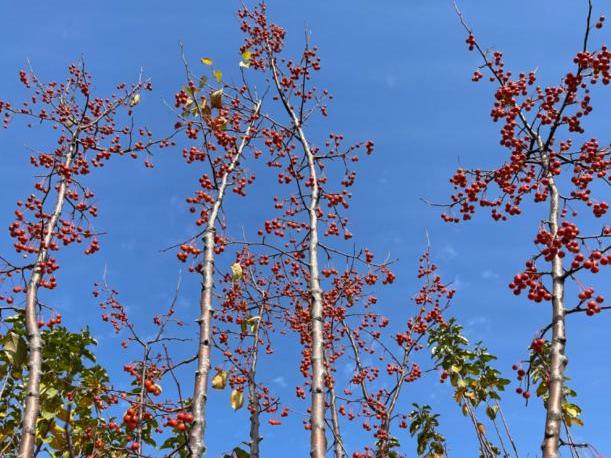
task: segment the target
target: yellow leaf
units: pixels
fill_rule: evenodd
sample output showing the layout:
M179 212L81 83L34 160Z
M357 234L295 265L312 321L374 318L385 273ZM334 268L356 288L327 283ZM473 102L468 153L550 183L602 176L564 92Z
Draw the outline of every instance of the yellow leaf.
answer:
M222 80L222 72L219 70L214 70L213 73L213 75L217 81L217 82L221 82Z
M54 424L51 431L52 437L50 441L49 440L49 445L56 450L65 450L66 445L65 442L65 429L62 428Z
M575 424L579 426L583 426L584 424L584 423L580 418L574 417L576 418L572 418L571 424Z
M250 50L246 50L241 54L243 62L248 62L250 59L252 55L252 52L248 51Z
M237 261L236 263L232 264L231 268L233 281L238 281L242 279L243 274L243 270L241 266Z
M572 417L577 417L580 413L577 407L572 405L565 405L564 407L564 411L569 415Z
M211 65L213 64L213 60L211 58L207 57L204 57L200 59L201 63L207 65Z
M460 388L456 390L454 394L454 399L457 401L455 402L459 402L461 401L465 391L463 388Z
M247 320L247 323L250 329L250 332L254 334L255 331L261 318L260 316L253 316Z
M460 372L462 368L459 366L453 365L450 367L450 371L455 373L459 373Z
M217 120L220 126L221 130L226 130L227 126L227 122L226 118L225 118L221 116Z
M238 410L243 406L244 399L243 394L242 392L236 389L235 389L231 391L230 402L232 408L237 411Z
M211 109L206 98L202 96L199 104L200 110L204 119L209 120L211 116Z
M131 108L132 107L138 104L140 100L140 95L138 92L131 97L130 104Z
M228 375L227 372L220 370L222 371L217 371L216 375L213 377L212 382L212 387L215 389L219 390L223 390L226 386L227 379Z
M215 91L210 94L210 103L212 107L212 108L216 108L218 109L222 108L222 101L223 91L224 90L220 89L216 91Z

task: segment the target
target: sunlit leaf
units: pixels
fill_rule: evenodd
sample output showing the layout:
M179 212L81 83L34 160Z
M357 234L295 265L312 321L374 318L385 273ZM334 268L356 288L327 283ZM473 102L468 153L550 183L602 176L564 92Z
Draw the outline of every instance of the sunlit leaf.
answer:
M225 389L228 376L228 373L224 371L220 370L215 375L212 380L212 387L215 389L220 390Z
M222 103L223 89L218 89L210 94L210 105L214 108L218 109L222 108Z
M232 458L250 458L250 454L241 448L239 447L235 447L232 453Z
M237 262L231 265L232 277L233 281L237 281L241 280L243 275L243 270L241 264Z
M494 420L496 417L499 407L497 406L488 406L486 409L486 413L488 417L492 420Z
M231 391L230 399L230 403L232 408L237 411L238 410L243 406L244 401L244 397L242 392L236 389L235 389Z
M130 107L136 106L140 101L141 96L140 95L138 92L131 97L129 105L130 105Z
M260 316L253 316L247 320L247 323L249 327L250 331L250 333L254 333L256 329L261 318Z
M213 64L213 60L211 58L207 57L204 57L200 59L200 62L205 65L211 65Z
M217 82L221 82L222 80L223 73L219 70L214 70L213 72L213 76L214 76Z
M10 332L8 336L8 340L4 346L4 350L10 363L12 364L15 370L19 370L26 360L27 356L27 344L24 338L15 333Z

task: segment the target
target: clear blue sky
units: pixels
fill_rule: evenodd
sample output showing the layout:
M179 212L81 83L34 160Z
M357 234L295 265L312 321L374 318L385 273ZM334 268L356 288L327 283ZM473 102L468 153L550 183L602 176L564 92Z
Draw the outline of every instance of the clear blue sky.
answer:
M454 310L472 340L483 339L491 351L501 356L498 365L509 377L511 364L523 354L533 334L547 320L548 308L513 296L506 286L532 249L532 240L543 209L539 207L508 224L493 223L483 212L473 223L453 227L442 223L437 210L422 204L420 197L442 202L450 193L448 178L457 165L491 165L499 162L498 127L490 123L491 86L471 83L470 76L479 60L465 49L464 35L449 0L312 0L305 2L270 0L270 16L288 29L290 45L299 45L306 25L320 49L323 66L318 86L329 88L335 97L328 123L318 132L341 132L354 141L368 137L376 142L376 152L360 170L351 216L356 241L398 258L396 284L382 293L382 307L392 317L401 317L417 287L415 277L417 257L425 245L424 230L430 231L434 257L446 279L453 280L458 290ZM181 40L193 62L204 55L213 57L229 77L242 38L234 12L238 2L135 0L24 2L3 0L0 4L3 37L0 47L0 98L11 100L22 95L16 74L29 58L42 79L62 79L66 65L83 55L100 92L109 92L116 81L136 79L142 66L157 90L143 98L139 119L159 133L168 131L174 120L162 100L172 100L183 79L178 46ZM195 187L196 171L185 166L178 148L160 153L151 172L135 162L114 160L103 175L97 172L89 182L97 194L101 214L96 227L109 233L102 239L103 250L94 257L83 258L74 250L67 250L53 302L73 328L90 325L100 341L100 360L117 368L112 374L121 382L124 357L109 328L100 326L91 288L107 264L111 281L145 331L154 312L164 308L172 294L180 267L174 255L158 253L191 233L191 220L182 201ZM586 0L465 0L460 4L483 44L503 49L509 66L517 72L537 68L542 81L556 82L580 46ZM611 441L608 431L611 406L608 330L611 325L609 314L594 318L572 317L569 324L569 372L584 410L585 427L574 432L576 439L592 442L603 453L611 454ZM32 171L27 165L27 146L45 148L49 138L15 126L0 133L0 229L9 225L15 200L29 193ZM475 439L444 387L425 382L410 386L406 401L429 403L442 414L441 423L453 457L476 457ZM248 437L245 413L231 413L224 394L213 393L209 404L214 413L207 434L211 458ZM544 413L537 400L526 409L510 389L503 402L524 456L537 457ZM279 429L264 430L263 457L285 457L289 446L294 456L307 456L307 437L296 418ZM280 352L275 366L265 368L281 396L292 397L297 357L290 347ZM595 93L593 117L587 121L589 133L608 141L611 98L607 92ZM177 313L188 322L197 316L197 278L186 275ZM259 224L268 201L257 201L256 193L248 204L237 207L245 224ZM0 253L10 251L8 236L1 235ZM605 30L595 35L595 42L610 36ZM605 2L593 0L598 11ZM402 443L411 443L403 432Z

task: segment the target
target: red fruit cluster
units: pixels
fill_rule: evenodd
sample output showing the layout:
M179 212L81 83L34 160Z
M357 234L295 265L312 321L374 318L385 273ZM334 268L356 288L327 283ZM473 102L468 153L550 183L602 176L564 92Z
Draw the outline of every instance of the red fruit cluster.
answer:
M586 306L586 315L591 316L601 312L601 308L604 301L604 296L599 295L594 298L594 294L595 290L590 287L580 292L578 296L581 302L582 303L587 301Z
M186 431L189 427L188 425L193 422L193 414L186 412L180 412L174 417L168 418L165 425L174 429L175 431L182 432Z
M528 299L536 302L549 301L552 299L552 295L543 284L541 281L541 275L537 270L534 261L531 260L526 262L526 267L525 271L516 275L511 283L508 285L515 295L519 295L523 290L529 288Z
M157 396L161 394L161 387L152 380L147 378L144 382L144 387L147 393L152 394L155 396Z
M545 340L541 338L537 338L532 341L530 348L537 353L541 353L543 350L545 344Z

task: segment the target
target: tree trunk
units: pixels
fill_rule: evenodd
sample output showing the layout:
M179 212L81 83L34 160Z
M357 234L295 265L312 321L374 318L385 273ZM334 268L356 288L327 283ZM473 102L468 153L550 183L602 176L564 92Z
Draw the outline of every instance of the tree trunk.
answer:
M323 314L322 291L320 286L318 258L318 219L317 212L319 197L319 189L314 159L301 129L299 128L300 137L306 151L312 185L312 193L310 205L308 209L310 222L309 265L311 305L310 313L311 327L311 361L312 367L311 388L312 392L311 407L311 458L324 458L326 454L325 413L325 398L324 379L325 375L324 358L324 341L323 328L324 318Z
M219 211L223 201L230 176L241 158L243 151L249 140L253 124L258 114L260 107L260 101L254 107L253 119L246 130L234 157L224 173L220 182L217 196L210 213L204 238L204 259L202 275L202 285L200 299L200 316L197 321L199 325L198 366L195 376L194 391L192 401L193 424L189 434L188 448L191 457L198 458L204 455L205 451L204 437L206 422L206 405L208 389L208 381L211 364L210 360L211 346L211 324L213 312L212 307L212 295L214 283L213 279L215 259L214 248L214 239Z
M38 324L37 310L38 300L38 289L43 276L41 266L47 259L49 247L52 240L54 229L62 212L66 191L68 186L67 179L64 175L59 174L60 179L53 211L43 230L41 245L35 262L32 268L32 274L27 287L26 296L25 317L28 342L28 366L29 370L26 390L27 394L22 422L22 432L19 449L19 458L30 458L34 456L36 433L36 426L40 408L40 386L42 359L42 341ZM62 166L64 170L69 170L75 150L74 140L68 150Z
M564 373L567 362L565 351L566 337L565 328L564 289L564 271L561 257L556 255L551 262L552 266L552 331L549 394L546 407L546 416L544 440L541 447L543 458L558 458L559 436L562 423L562 412ZM549 170L549 159L546 159L547 176L549 181L548 185L550 193L549 222L550 231L555 238L558 231L560 198L557 186Z
M312 458L324 458L326 454L325 411L325 395L324 382L325 374L324 359L323 308L318 259L318 217L317 213L320 197L315 158L302 127L302 123L283 90L280 81L275 59L271 57L270 64L275 86L278 94L296 132L308 164L309 177L311 181L312 191L309 204L307 208L309 219L309 276L311 343L311 360L312 370L311 379L310 454ZM269 53L273 56L273 51L269 48Z
M256 374L258 358L259 330L259 324L257 323L255 331L253 346L253 353L249 375L248 387L249 391L250 419L250 458L259 458L260 454L259 444L261 440L260 431L260 414L259 399L256 390ZM261 307L258 315L262 317L262 309Z

